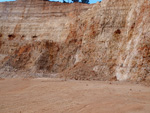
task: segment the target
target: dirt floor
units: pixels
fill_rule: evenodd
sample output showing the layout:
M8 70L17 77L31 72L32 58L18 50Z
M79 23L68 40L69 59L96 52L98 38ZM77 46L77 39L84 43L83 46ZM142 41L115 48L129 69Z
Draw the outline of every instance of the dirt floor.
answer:
M113 82L87 81L70 81L72 80L65 81L58 79L41 79L0 79L0 113L150 113L150 87L143 86L138 84L125 83Z

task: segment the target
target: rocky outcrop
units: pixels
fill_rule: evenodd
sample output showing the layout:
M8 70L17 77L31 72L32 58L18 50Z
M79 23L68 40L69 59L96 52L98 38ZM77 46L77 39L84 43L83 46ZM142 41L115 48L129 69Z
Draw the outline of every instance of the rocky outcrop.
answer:
M0 24L1 28L0 52L2 57L1 56L2 67L10 66L19 70L28 70L36 72L40 70L53 74L55 73L59 73L59 75L79 80L92 80L90 79L99 80L125 80L144 81L148 79L150 75L150 29L150 1L146 0L104 0L100 3L92 5L76 3L72 4L65 4L38 0L36 1L28 0L24 3L23 0L19 0L16 2L1 3L1 16L0 21L3 21L3 24ZM10 11L11 7L7 8L8 4L13 6L17 5L18 8L13 8L12 12ZM10 22L15 23L10 25Z

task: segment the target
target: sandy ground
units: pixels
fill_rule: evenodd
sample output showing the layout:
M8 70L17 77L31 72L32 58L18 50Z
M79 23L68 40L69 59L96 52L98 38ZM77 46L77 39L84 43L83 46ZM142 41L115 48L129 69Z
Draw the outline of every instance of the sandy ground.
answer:
M110 84L110 82L88 81L64 81L57 79L6 79L4 80L0 80L0 113L150 113L150 87L143 86L138 84L125 83L121 83L115 82Z

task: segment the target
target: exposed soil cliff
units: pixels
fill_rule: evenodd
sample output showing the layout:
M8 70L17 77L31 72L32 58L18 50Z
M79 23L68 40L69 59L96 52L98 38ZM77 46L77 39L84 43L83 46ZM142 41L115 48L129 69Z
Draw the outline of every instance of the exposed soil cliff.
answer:
M72 4L51 2L40 0L35 1L31 0L23 1L24 0L19 0L15 2L0 3L0 22L1 20L0 29L0 50L1 58L0 56L1 68L3 69L8 66L18 70L27 70L33 72L39 72L37 71L47 72L51 74L55 74L59 73L59 75L79 80L88 80L92 79L97 80L123 80L146 81L150 80L150 8L150 0L104 0L100 3L97 3L93 5L76 3Z

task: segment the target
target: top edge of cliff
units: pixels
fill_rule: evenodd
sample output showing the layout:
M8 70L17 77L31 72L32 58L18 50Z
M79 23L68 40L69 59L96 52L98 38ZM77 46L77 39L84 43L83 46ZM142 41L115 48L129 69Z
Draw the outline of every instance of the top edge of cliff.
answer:
M57 1L41 0L18 0L14 1L5 1L8 2L29 2L33 3L42 2L52 3L61 4L81 4L88 5L101 4L102 3L103 4L107 3L106 4L110 2L110 3L113 2L117 2L115 3L120 2L127 1L125 2L129 1L133 3L141 2L141 0L133 0L132 1L128 0L107 0L97 1L96 3L88 4L79 2L69 3L65 2L67 3L64 3ZM143 1L150 1L148 0L142 0Z
M40 3L45 2L49 3L62 4L76 4L89 5L93 5L97 3L89 4L88 4L80 2L66 3L68 2L64 3L58 1L54 1L44 0L17 0L15 1L10 1L0 2L1 5L1 3L5 3L14 2L12 3L17 2L29 2L33 3L42 2Z

